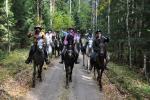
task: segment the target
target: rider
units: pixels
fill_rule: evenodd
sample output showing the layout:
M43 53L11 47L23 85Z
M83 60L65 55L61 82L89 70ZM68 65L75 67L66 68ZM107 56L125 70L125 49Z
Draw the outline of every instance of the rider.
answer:
M35 51L35 46L37 46L38 41L42 40L40 39L44 40L44 43L43 44L47 45L45 44L46 40L45 37L45 33L41 31L42 29L43 28L39 25L38 24L35 28L34 26L35 31L33 35L32 33L28 34L29 39L32 35L34 38L34 45L32 45L29 53L29 56L25 62L27 64L29 64L32 60L33 55ZM48 57L46 50L46 46L44 46L44 57L46 64L49 64Z
M106 49L106 43L110 42L109 41L109 38L103 36L101 31L99 30L100 31L96 31L95 36L95 38L93 44L93 49L94 51L92 55L93 59L96 60L96 58L100 49L99 44L104 43L105 47L104 55L105 57L106 62L105 69L108 70L107 66L108 60L108 55Z
M64 45L61 55L62 55L62 59L61 57L62 61L59 63L63 63L64 57L65 52L68 46L69 45L73 45L73 49L75 56L76 59L75 62L77 64L80 62L77 62L78 54L78 52L75 46L75 40L76 42L75 38L75 34L73 29L71 29L73 28L69 29L68 33L65 37L64 41Z

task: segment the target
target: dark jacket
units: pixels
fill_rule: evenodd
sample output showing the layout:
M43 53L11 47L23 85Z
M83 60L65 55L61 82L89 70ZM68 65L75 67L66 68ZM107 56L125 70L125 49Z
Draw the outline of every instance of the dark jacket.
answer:
M99 52L100 50L100 45L102 44L103 45L105 50L106 50L106 43L110 42L109 41L109 39L103 36L102 37L94 40L93 43L93 48L94 52Z
M72 35L68 34L67 37L68 45L73 45L74 41L74 37Z

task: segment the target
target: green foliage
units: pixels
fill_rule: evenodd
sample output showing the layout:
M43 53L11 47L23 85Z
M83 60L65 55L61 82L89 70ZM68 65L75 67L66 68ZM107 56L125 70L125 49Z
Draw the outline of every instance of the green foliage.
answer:
M14 76L21 71L27 69L27 68L31 68L31 65L26 65L24 62L27 57L28 53L27 55L28 51L26 50L20 49L22 50L16 50L12 52L10 52L10 54L4 57L3 60L0 60L0 81L4 80L2 79L6 79L6 78L11 76L12 77Z
M110 67L110 71L107 72L107 74L112 82L116 84L118 88L119 88L123 91L125 91L123 92L127 91L133 95L138 99L138 97L143 98L149 98L150 96L150 88L149 83L144 80L144 77L134 71L132 70L134 69L130 69L126 66L122 66L115 64L111 63L109 69Z
M11 37L13 32L12 29L13 25L14 27L14 21L15 23L13 16L14 16L12 11L11 8L12 4L11 0L9 0L8 5L8 7L6 10L6 2L5 1L7 0L2 0L0 3L0 38L1 36L0 41L3 42L7 42L8 40L8 33L9 33ZM8 17L6 13L6 12L8 8L8 15Z
M143 57L144 53L149 52L150 49L148 45L150 37L149 31L148 31L150 27L150 21L148 21L148 17L150 14L148 11L148 10L150 7L148 5L148 0L141 0L143 1L137 0L129 0L129 30L132 53L132 64L138 67L142 67L143 61ZM128 38L126 21L127 17L127 1L125 0L110 0L110 29L111 35L110 33L111 41L111 42L109 46L111 50L112 53L113 51L113 59L117 59L115 61L119 62L120 63L125 63L129 64L129 55ZM101 0L100 2L98 14L99 14L99 18L100 18L98 26L104 33L107 33L108 29L108 0ZM118 48L117 50L115 49Z
M66 14L62 12L56 12L53 19L53 29L57 31L60 31L61 29L65 29L69 27L73 27L74 26L74 22L72 18Z

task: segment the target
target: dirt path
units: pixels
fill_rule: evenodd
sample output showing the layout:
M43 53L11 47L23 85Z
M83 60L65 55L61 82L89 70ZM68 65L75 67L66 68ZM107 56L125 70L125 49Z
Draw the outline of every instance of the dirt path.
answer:
M38 83L34 89L31 89L31 91L27 93L28 94L24 97L22 98L25 100L103 100L103 93L101 93L98 89L98 87L95 81L93 80L91 75L89 74L83 69L81 57L79 59L81 64L75 65L73 72L73 82L70 84L70 88L69 89L65 89L65 72L63 68L64 65L58 63L59 61L60 60L56 60L54 63L54 66L53 66L47 70L45 74L43 75L44 77L44 79L42 83Z

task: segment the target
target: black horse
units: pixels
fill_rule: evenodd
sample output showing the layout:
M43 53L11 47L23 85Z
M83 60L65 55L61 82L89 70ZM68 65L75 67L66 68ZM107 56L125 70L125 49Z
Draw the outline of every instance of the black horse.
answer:
M81 39L81 50L83 57L83 66L85 66L85 59L86 51L87 43L85 38L83 36Z
M61 47L62 49L62 44L59 38L56 38L54 41L54 53L55 57L60 55Z
M44 63L44 47L39 47L38 45L36 46L35 47L35 52L33 56L33 69L34 67L33 71L33 75L32 82L33 80L32 87L35 87L36 74L38 70L38 76L40 83L42 80L42 70Z
M97 75L98 73L97 80L99 82L100 90L102 90L102 84L101 80L103 72L104 72L105 66L106 65L105 62L106 53L105 44L104 43L100 43L99 45L100 49L96 56L96 59L95 59L92 57L90 57L90 64L91 68L90 69L91 71L94 66L94 77L95 75L95 68L97 71Z
M70 44L67 48L67 49L64 55L64 60L66 75L66 88L69 88L69 82L72 82L72 73L74 65L75 59L75 55L73 50L73 46L71 45Z

